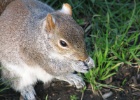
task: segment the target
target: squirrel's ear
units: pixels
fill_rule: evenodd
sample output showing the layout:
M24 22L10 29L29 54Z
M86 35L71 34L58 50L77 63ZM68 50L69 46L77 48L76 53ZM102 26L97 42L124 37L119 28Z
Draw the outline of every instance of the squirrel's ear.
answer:
M72 15L72 8L68 3L64 3L61 10L60 11L65 14Z
M49 14L51 13L47 14L46 21L46 29L48 32L52 31L55 27L55 20L51 14Z

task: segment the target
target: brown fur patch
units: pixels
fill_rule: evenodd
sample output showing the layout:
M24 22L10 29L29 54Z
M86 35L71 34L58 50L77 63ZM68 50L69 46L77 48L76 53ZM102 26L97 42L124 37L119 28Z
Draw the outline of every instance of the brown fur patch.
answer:
M68 3L64 3L63 6L65 6L68 10L69 8L69 14L72 15L72 8Z
M48 14L46 20L46 28L48 32L52 31L55 27L55 23L54 22L51 14Z

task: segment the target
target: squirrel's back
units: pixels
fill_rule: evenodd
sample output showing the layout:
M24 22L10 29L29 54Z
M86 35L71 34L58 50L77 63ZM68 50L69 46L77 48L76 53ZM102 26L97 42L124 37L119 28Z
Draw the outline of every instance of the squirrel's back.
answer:
M4 29L4 34L5 32L6 34L5 30L9 30L8 31L12 29L13 31L18 30L16 26L20 27L19 26L19 25L23 25L24 22L26 25L25 20L28 20L28 18L33 17L31 18L38 17L37 19L39 19L40 17L40 19L45 17L48 14L46 13L53 12L53 9L48 6L49 5L44 4L41 2L37 0L16 0L12 2L11 2L3 12L1 16L0 17L0 28L1 26L0 34L2 34ZM22 29L23 26L21 26ZM11 31L10 33L12 33Z
M33 20L33 22L37 22L37 20L41 20L41 19L46 17L47 13L55 11L52 8L45 4L37 0L15 0L10 3L3 12L0 17L0 53L1 51L0 57L2 53L2 52L6 52L2 54L6 54L12 50L16 50L13 48L20 48L18 47L20 43L18 42L22 42L24 36L25 38L25 34L26 36L28 32L27 30L31 31L30 26L33 26L31 22L29 21ZM14 54L13 52L12 54ZM0 58L1 60L1 56Z

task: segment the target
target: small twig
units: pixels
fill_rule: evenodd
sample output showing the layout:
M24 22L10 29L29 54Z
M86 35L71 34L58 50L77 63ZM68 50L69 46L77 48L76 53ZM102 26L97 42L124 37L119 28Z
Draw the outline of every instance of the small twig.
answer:
M92 85L90 84L92 89L93 95L95 92Z
M99 93L102 98L103 98L102 92L99 90L98 91Z
M122 88L110 85L104 85L97 83L100 85L105 88L106 88L118 91L124 91L124 89L122 89Z
M97 93L95 90L94 91L92 84L91 86L93 94L100 96L99 95L103 98L102 95L101 91L99 89Z
M130 87L135 90L140 91L140 89L134 87Z
M83 93L82 91L81 100L83 100L84 95L84 91Z

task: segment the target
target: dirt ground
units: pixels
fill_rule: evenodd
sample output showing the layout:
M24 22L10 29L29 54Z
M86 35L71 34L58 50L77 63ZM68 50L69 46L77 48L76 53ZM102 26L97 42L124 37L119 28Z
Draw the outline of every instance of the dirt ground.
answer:
M123 90L121 90L121 91L113 89L105 88L101 89L100 94L104 95L110 92L114 93L109 97L105 99L108 100L140 100L140 72L138 72L138 66L134 67L127 66L121 66L117 74L109 79L107 81L106 79L106 84L111 84L116 86ZM37 95L38 100L45 100L46 96L48 99L49 100L74 100L76 99L70 99L71 96L76 96L77 98L76 100L103 100L101 97L101 96L94 95L90 86L90 85L87 84L87 90L84 90L86 91L82 93L81 90L77 90L75 87L69 86L70 85L65 82L59 81L55 81L48 85L43 85L43 83L39 82L37 84L35 87L35 88ZM20 94L11 89L8 89L0 93L0 100L19 100ZM0 87L1 89L3 86Z

